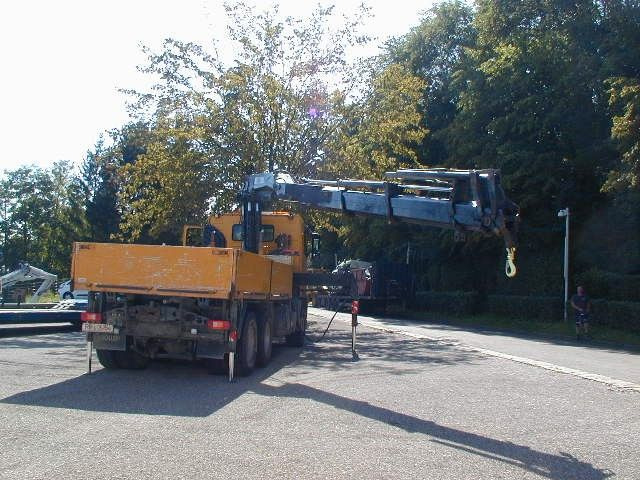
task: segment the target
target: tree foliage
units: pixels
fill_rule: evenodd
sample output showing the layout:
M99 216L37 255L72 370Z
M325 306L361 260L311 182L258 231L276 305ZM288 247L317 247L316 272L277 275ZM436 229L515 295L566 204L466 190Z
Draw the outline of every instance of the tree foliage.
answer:
M86 215L91 227L92 238L96 241L107 241L119 236L119 227L121 219L121 207L118 201L118 195L122 187L122 183L120 177L121 171L126 165L134 163L146 150L149 134L148 128L141 123L127 125L109 132L109 144L101 137L96 144L93 150L88 152L82 165L80 174L83 188Z
M176 230L177 225L202 218L206 212L222 212L234 207L236 192L244 177L250 172L282 170L301 175L309 173L325 160L323 146L344 121L341 105L354 86L355 78L344 54L347 48L367 40L357 33L361 18L357 17L336 29L327 28L333 9L318 7L308 20L279 17L277 10L253 14L249 6L241 2L226 6L230 21L228 36L236 45L234 62L229 67L197 45L167 39L161 53L149 53L149 64L142 70L160 79L150 93L132 92L136 100L132 110L152 127L152 138L145 153L134 163L122 169L122 228L125 236L135 240L147 229L154 237Z
M624 77L620 77L611 80L610 103L613 109L620 114L613 116L612 138L617 141L622 156L617 170L610 171L609 177L604 187L607 190L619 191L627 188L640 193L640 79L632 79Z
M596 221L603 211L602 204L613 201L602 194L602 190L623 191L633 188L638 163L634 154L637 143L637 95L634 89L639 72L640 6L637 2L613 1L558 2L549 0L527 0L520 2L477 0L474 9L463 2L451 1L434 6L408 34L388 44L388 54L393 60L402 62L427 82L424 122L432 130L419 151L422 164L466 168L501 168L508 194L522 207L525 264L542 265L541 256L548 256L562 238L552 230L557 209L570 206L580 237L581 229ZM446 242L439 247L438 261L470 265L478 252L476 243L468 255ZM591 238L589 250L579 255L580 259L595 258L593 250L610 248L597 238ZM427 248L438 244L441 234L432 234L423 239ZM517 283L526 291L539 285L517 279ZM616 208L635 209L621 200L610 205ZM529 262L527 254L541 259ZM638 197L623 195L626 202ZM638 243L632 239L624 248Z
M148 92L128 91L132 121L101 138L87 155L78 179L66 163L45 171L31 166L5 173L0 188L0 229L5 267L21 259L46 264L64 272L71 239L176 242L183 224L201 221L207 213L220 213L237 208L236 193L247 173L270 170L321 178L380 178L386 171L405 167L500 168L508 195L521 206L523 219L522 251L523 276L508 285L501 282L495 257L501 244L474 239L465 245L454 244L449 233L380 221L314 214L309 219L324 232L331 253L373 259L404 250L409 241L419 253L423 287L497 289L510 293L555 292L560 281L557 257L563 244L555 211L571 207L575 271L609 268L630 273L640 270L637 254L640 188L640 4L634 0L551 1L449 0L434 5L406 34L386 42L382 56L351 60L347 51L370 40L359 32L368 14L366 8L337 24L333 9L318 6L309 18L283 18L276 8L258 12L242 1L227 3L228 38L233 44L232 58L193 43L168 38L158 52L146 48L147 62L139 68L155 82Z
M74 173L70 162L61 161L56 163L48 170L35 167L24 167L11 171L6 171L0 183L0 189L3 193L2 203L2 267L6 270L14 269L20 261L25 261L62 276L69 274L72 242L88 238L88 224L84 213L81 185Z

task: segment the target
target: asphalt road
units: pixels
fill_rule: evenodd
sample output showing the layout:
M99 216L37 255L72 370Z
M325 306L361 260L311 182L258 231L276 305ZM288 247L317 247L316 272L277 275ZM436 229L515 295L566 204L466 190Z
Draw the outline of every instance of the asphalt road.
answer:
M468 333L447 331L438 338L433 332L411 331L422 327L391 322L358 329L360 361L351 362L349 331L344 317L337 320L325 339L301 349L277 348L271 366L229 385L225 377L208 375L200 365L158 361L145 371L97 371L90 376L85 374L83 335L71 331L24 338L0 338L0 479L103 479L302 478L567 479L640 478L640 392L522 362L522 355L538 351L537 341L505 337L501 340L454 337ZM638 356L588 347L547 343L546 361L559 362L581 356L637 363ZM312 330L321 331L327 323L326 312L312 311ZM521 355L514 359L493 355L511 347ZM563 366L588 372L594 361ZM615 372L608 369L599 374L616 379ZM633 368L625 379L634 379Z
M360 315L358 320L364 325L387 331L403 332L414 337L438 340L442 343L452 345L458 343L469 346L542 362L547 362L568 368L581 370L595 374L606 376L640 385L640 351L615 348L611 346L588 341L577 342L572 339L537 338L525 335L521 336L488 330L471 330L463 327L434 323L427 320L418 322L402 319L372 317ZM330 320L334 312L317 309L310 309L314 314ZM351 314L339 313L336 319L351 323Z

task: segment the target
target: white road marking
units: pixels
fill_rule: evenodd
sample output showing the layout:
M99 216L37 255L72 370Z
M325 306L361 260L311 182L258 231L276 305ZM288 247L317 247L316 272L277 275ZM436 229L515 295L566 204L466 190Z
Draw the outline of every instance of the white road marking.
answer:
M422 334L407 331L400 328L381 323L378 321L369 321L366 317L358 316L358 323L373 329L418 339L422 339L432 341L442 345L452 347L464 351L478 353L536 367L555 372L569 375L601 383L620 391L640 393L640 384L630 382L612 378L607 376L596 374L523 357L517 356L482 348L465 345L458 341L447 340ZM346 323L351 324L351 315L340 313L336 316L336 320ZM316 314L322 315L322 311Z

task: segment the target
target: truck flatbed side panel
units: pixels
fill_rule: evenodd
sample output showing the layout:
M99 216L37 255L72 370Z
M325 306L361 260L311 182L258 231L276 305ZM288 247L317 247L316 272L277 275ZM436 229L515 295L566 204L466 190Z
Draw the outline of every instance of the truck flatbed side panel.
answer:
M272 261L271 290L271 295L273 299L282 298L291 298L293 286L293 272L294 268L293 264L288 264L277 261ZM296 257L291 260L296 260Z
M240 250L235 250L236 259L235 280L235 285L236 289L235 296L239 298L254 299L267 299L270 293L272 266L273 262L269 259L260 255Z
M75 288L93 291L132 293L148 295L194 297L228 299L232 290L234 253L233 249L218 248L98 243L83 243L74 243L74 252L72 276Z

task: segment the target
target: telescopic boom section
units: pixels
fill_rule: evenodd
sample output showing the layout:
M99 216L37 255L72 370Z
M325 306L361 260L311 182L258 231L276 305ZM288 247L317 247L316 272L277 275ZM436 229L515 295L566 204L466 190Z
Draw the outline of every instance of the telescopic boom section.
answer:
M320 210L385 217L391 222L397 221L415 223L455 230L457 234L479 232L503 237L507 251L507 276L516 276L514 263L519 215L519 207L507 198L502 188L499 170L472 170L417 169L388 172L385 181L351 180L325 180L303 179L296 181L288 174L261 173L248 176L240 196L243 204L244 246L246 250L258 252L261 211L275 200L293 201Z

